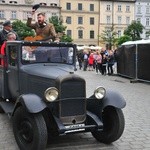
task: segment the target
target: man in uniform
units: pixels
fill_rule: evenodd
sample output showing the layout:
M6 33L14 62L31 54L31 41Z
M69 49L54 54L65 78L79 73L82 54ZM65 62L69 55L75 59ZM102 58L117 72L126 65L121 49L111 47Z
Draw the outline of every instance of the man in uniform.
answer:
M16 36L16 40L18 40L19 39L17 33L16 32L12 30L12 25L10 21L8 20L6 20L3 24L3 30L0 31L0 47L4 42L5 41L7 40L7 35L9 32L13 32Z
M26 23L28 27L30 27L35 30L36 34L36 36L40 36L44 39L48 40L48 38L53 39L55 41L59 41L59 38L58 38L53 24L51 23L47 23L45 20L45 13L38 13L37 16L37 22L33 23L32 22L32 17L35 13L35 11L33 8L31 15L28 16L27 23Z

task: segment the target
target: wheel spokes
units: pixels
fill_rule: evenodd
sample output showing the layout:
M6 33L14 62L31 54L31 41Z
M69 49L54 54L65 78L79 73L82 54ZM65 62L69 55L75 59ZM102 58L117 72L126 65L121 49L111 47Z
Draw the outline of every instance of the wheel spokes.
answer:
M20 136L20 138L21 136L23 140L27 143L28 143L32 142L33 138L33 128L31 122L27 120L23 120L25 121L21 122L20 126L18 130L20 130L18 132Z

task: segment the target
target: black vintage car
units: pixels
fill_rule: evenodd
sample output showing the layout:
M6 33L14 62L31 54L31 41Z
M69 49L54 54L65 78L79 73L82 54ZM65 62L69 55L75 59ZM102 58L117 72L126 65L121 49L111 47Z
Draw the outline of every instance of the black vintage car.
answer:
M51 138L62 135L81 132L91 132L94 138L96 138L99 142L110 143L119 139L123 132L125 123L123 113L121 109L125 107L126 103L124 99L120 94L113 91L106 91L104 87L100 86L96 88L92 95L88 99L86 96L86 83L84 79L74 73L76 61L76 44L67 43L39 42L11 41L13 42L7 42L6 47L6 55L1 55L0 76L0 113L6 113L12 120L13 130L17 144L21 150L43 150L46 148L47 142Z

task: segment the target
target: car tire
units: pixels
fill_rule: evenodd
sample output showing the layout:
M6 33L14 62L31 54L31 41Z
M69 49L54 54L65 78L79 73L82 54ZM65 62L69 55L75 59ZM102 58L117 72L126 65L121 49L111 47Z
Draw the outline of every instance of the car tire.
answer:
M124 130L125 124L124 116L122 110L117 108L112 107L108 106L110 107L106 107L102 113L103 126L103 130L102 131L98 131L98 130L92 132L93 137L99 141L100 142L107 144L109 144L119 139L121 136Z
M0 105L0 114L3 114L4 112L4 111Z
M28 113L22 106L18 108L17 108L12 119L13 119L13 130L16 141L18 145L21 150L44 150L47 144L47 137L48 137L47 133L47 129L45 121L42 115L43 114L38 113L34 114Z
M2 107L0 105L0 114L4 113L4 111ZM3 101L3 98L0 98L0 101Z

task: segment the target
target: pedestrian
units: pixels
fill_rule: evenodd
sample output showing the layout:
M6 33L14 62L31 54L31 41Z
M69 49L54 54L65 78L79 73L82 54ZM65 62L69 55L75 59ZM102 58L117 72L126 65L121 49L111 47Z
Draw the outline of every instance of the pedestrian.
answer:
M103 49L105 48L102 48L100 53L102 57L102 62L101 71L102 75L106 75L106 71L107 61L107 55L106 57L107 54L105 50Z
M83 52L78 52L77 55L77 57L79 65L79 69L81 70L82 69L83 57Z
M100 55L102 55L102 68L101 72L102 70L102 75L106 75L107 73L106 69L107 63L107 58L105 54L104 53Z
M83 52L83 71L86 71L88 66L88 53L85 49Z
M2 45L0 50L0 54L4 57L3 58L1 58L1 65L4 66L5 66L6 62L4 56L5 56L6 52L5 51L6 46L6 41L8 41L12 41L16 40L16 34L12 32L9 32L6 36L6 40Z
M115 59L114 58L114 54L112 50L109 50L107 59L108 63L107 69L108 71L108 75L113 75L113 67Z
M93 71L93 65L94 61L93 52L91 52L88 59L88 64L89 68L88 66L89 70L89 71Z
M35 30L36 36L40 36L40 37L45 40L49 39L47 40L51 39L50 40L59 42L59 39L57 35L53 24L52 23L48 23L44 20L46 19L45 13L41 12L37 14L37 22L33 23L32 22L32 18L35 13L35 10L33 9L30 15L28 15L27 23L26 23L28 27L30 27Z
M16 36L16 40L19 40L18 34L14 31L13 32L11 21L10 20L6 20L3 24L3 30L0 31L0 45L1 47L4 42L4 41L8 40L5 38L7 38L7 34L10 32L14 33Z
M99 51L97 51L95 57L94 55L95 59L94 57L95 61L96 73L97 74L98 74L98 70L101 74L101 69L102 61L102 57Z

